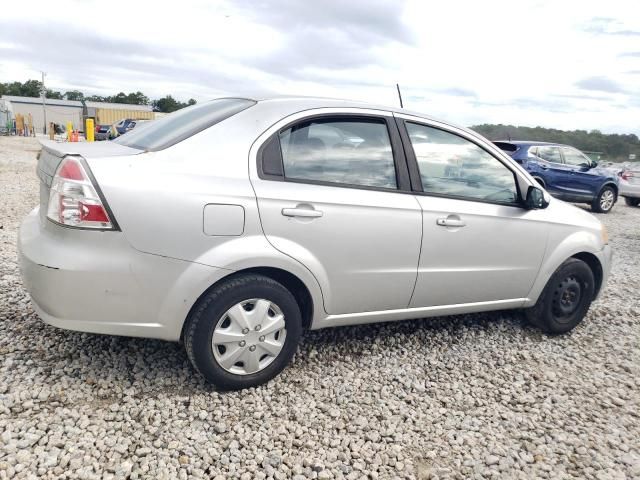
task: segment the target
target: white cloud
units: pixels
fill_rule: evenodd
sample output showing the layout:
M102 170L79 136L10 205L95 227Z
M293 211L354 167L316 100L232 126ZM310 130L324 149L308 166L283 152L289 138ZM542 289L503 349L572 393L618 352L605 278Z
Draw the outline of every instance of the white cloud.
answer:
M395 82L401 83L406 107L460 124L502 123L640 133L640 21L633 1L544 1L540 0L461 2L327 0L323 2L280 0L271 2L183 0L172 4L154 1L130 1L125 8L113 8L103 2L63 0L56 2L30 1L28 9L14 2L4 6L0 24L0 82L39 78L39 69L47 70L47 87L62 90L78 88L88 93L107 94L140 90L153 98L171 93L183 100L192 97L202 100L223 94L259 92L345 97L385 104L397 104Z

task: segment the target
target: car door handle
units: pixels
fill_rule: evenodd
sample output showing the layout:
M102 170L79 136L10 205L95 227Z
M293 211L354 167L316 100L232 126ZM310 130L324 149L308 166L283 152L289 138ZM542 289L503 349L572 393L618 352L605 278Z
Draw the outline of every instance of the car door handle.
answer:
M462 220L458 218L456 218L446 217L448 218L438 218L436 221L437 225L442 226L449 227L453 227L460 228L458 227L463 227L467 224Z
M539 164L539 165L543 170L547 170L548 168L548 166L547 165Z
M315 218L323 217L323 212L318 210L305 208L282 208L282 216L294 217Z

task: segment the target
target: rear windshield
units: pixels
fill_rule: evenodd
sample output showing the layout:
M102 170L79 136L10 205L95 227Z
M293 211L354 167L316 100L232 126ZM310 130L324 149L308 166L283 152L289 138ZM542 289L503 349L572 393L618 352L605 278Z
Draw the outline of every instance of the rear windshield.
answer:
M511 143L505 142L495 141L497 142L493 142L497 147L504 151L508 153L513 153L518 149L517 145Z
M162 150L190 137L201 131L214 125L256 104L253 100L234 98L224 98L210 101L182 109L156 120L147 122L144 126L140 125L129 132L114 140L115 143L134 148L147 151L155 151Z

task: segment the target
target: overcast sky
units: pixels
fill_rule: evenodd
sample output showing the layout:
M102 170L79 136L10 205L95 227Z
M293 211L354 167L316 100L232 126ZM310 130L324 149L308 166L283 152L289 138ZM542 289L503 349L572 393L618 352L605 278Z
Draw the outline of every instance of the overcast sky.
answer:
M327 0L229 1L181 0L177 2L149 1L112 2L108 1L34 0L27 2L4 2L0 16L0 81L22 81L40 76L39 70L47 71L46 87L62 91L73 89L101 95L141 90L153 99L170 93L182 100L193 97L200 101L227 94L303 94L355 99L397 105L396 82L400 83L406 107L460 124L498 123L640 134L640 16L636 2L611 0L555 1L533 0L431 1Z

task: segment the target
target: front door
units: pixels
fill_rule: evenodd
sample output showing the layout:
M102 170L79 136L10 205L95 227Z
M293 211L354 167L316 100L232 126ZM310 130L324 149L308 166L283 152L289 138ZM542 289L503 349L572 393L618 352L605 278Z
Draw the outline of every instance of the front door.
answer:
M583 153L572 147L562 147L561 149L564 161L567 166L571 171L571 186L574 190L577 196L586 199L592 198L598 193L598 189L600 185L600 179L591 170L591 160L587 157Z
M308 117L283 127L266 142L265 154L278 156L267 160L258 155L258 162L266 162L262 171L268 174L252 180L256 193L261 221L266 237L275 248L304 264L315 276L321 287L326 313L341 314L407 308L416 279L422 231L420 204L401 180L400 169L404 160L396 126L391 116L340 116Z
M415 195L423 210L423 238L417 281L410 307L423 307L519 299L526 298L537 275L546 248L547 230L539 222L542 218L539 212L526 210L521 207L519 194L514 173L505 163L469 139L458 134L428 125L406 121L403 124L417 164L423 192Z
M565 199L570 199L574 197L576 193L573 183L574 179L573 174L573 169L564 163L559 146L539 146L537 149L537 156L543 161L537 162L542 171L543 178L546 184L545 188L553 195Z

